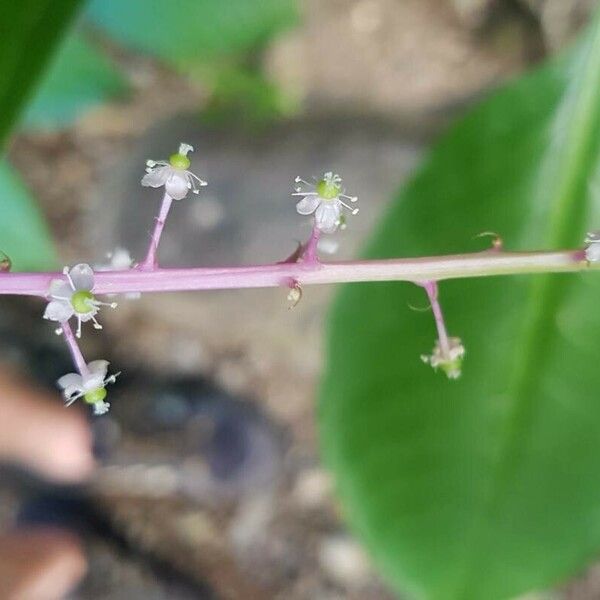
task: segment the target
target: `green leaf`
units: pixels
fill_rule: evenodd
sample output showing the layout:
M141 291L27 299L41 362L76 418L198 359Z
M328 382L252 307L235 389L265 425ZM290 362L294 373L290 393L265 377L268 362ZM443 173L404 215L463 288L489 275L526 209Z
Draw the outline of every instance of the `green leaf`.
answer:
M423 294L416 287L400 283L351 285L343 289L332 310L327 367L320 400L320 428L324 455L334 473L348 518L393 587L411 597L432 600L496 600L553 585L571 575L600 553L600 372L596 361L600 351L600 278L591 274L505 277L441 282L440 296L451 335L461 336L467 351L461 380L450 381L421 362L419 355L430 353L436 336L432 315L408 310ZM497 93L471 112L443 138L391 208L367 252L368 257L419 256L475 250L473 235L489 230L500 232L508 249L581 247L587 228L600 228L600 199L597 181L600 152L600 33L597 19L586 41L566 60L537 72Z
M40 213L27 190L13 168L5 161L0 161L0 215L0 251L6 254L11 260L13 271L32 271L54 269L58 265L53 243Z
M296 6L293 0L175 0L92 0L88 10L88 15L92 23L104 29L117 40L128 46L160 57L179 66L188 66L220 55L238 53L259 46L275 32L293 23L296 17Z
M264 127L285 116L291 115L297 107L292 99L288 98L257 69L245 68L235 65L221 65L217 68L207 69L206 77L212 81L212 92L206 106L202 108L201 115L203 121L213 124L218 124L258 129Z
M99 53L85 40L76 33L67 37L54 57L48 71L44 76L33 100L28 106L21 124L24 127L53 127L65 125L81 115L85 110L115 96L122 94L127 88L125 81L118 71L113 67L109 60Z
M22 1L5 3L0 20L0 146L3 145L13 125L19 117L37 82L52 55L54 49L66 27L68 26L80 4L79 0L20 0Z

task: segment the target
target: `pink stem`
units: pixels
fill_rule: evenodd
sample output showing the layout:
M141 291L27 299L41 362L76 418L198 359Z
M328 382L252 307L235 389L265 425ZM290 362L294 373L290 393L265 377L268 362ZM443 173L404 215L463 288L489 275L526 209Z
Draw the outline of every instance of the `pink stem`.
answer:
M65 340L68 346L75 365L80 374L83 376L89 375L89 370L70 325L68 321L61 323L61 326Z
M438 341L441 352L443 356L449 358L450 356L450 344L444 319L440 304L438 300L438 286L436 281L428 281L423 283L419 283L425 290L428 296L432 310L438 334Z
M156 254L162 233L173 199L165 192L158 217L155 220L155 226L150 243L146 257L138 268L144 270L151 270L157 268L158 264Z
M306 244L301 257L302 261L306 263L319 263L318 252L318 244L320 239L321 233L320 229L315 225L313 225L311 236Z
M586 262L580 249L550 252L505 252L481 253L400 259L322 263L283 263L251 266L233 267L137 270L96 271L93 293L98 294L115 293L183 291L217 289L234 289L288 286L290 279L296 280L300 285L377 281L401 281L418 282L449 279L515 274L574 272L600 270L600 264ZM0 294L47 296L51 280L63 278L63 273L34 273L0 272Z

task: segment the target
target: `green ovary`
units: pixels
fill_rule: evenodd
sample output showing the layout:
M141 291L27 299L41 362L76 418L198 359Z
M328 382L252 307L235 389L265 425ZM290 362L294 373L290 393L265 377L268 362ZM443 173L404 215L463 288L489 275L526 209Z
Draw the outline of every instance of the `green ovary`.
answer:
M190 161L185 155L178 153L170 155L169 162L171 166L177 169L187 170L190 166Z
M320 197L324 200L332 200L340 194L341 190L340 186L324 179L321 179L316 185L316 191Z
M103 401L106 397L107 393L105 388L98 388L88 392L84 394L84 398L86 403L93 404Z
M92 303L95 299L94 295L90 291L81 290L74 293L71 298L71 303L76 313L83 314L91 312L94 308Z

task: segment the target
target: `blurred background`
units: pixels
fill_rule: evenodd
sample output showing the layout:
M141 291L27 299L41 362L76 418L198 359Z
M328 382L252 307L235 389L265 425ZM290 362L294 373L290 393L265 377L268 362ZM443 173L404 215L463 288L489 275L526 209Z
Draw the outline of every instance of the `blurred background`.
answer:
M361 213L337 239L340 259L356 255L390 198L418 163L424 149L449 122L493 88L566 46L586 21L595 2L588 0L155 0L97 0L83 5L14 130L0 174L4 194L0 232L16 270L51 268L77 262L106 263L108 253L121 246L142 259L161 192L139 187L146 159L166 159L182 141L193 145L192 168L210 183L201 196L175 203L158 253L164 266L248 264L285 259L310 232L310 224L296 214L290 193L292 178L334 169L360 199ZM118 311L103 314L104 334L84 336L83 351L89 358L106 357L124 373L111 391L112 412L92 422L100 468L85 488L51 486L16 468L6 468L0 483L0 519L6 528L15 523L55 523L75 531L85 542L90 569L74 597L83 599L156 598L383 600L393 597L375 573L361 547L345 529L328 474L319 463L313 402L322 362L322 338L328 303L334 289L307 289L299 306L289 312L284 290L152 295L121 303ZM0 315L0 360L54 390L55 378L71 370L69 355L42 316L40 302L3 299ZM600 572L594 571L556 593L556 597L600 599Z

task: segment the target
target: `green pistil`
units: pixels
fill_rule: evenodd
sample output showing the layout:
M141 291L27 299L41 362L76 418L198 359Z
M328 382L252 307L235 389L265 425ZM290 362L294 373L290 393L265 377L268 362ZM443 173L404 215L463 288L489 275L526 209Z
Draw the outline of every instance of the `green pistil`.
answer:
M84 395L85 402L90 404L94 404L102 401L107 397L107 392L105 388L97 388L97 389L87 392Z
M331 200L339 196L341 191L341 187L331 181L324 179L320 179L316 185L316 191L321 198L325 200Z
M71 303L75 312L81 314L85 314L91 312L94 308L92 303L95 299L94 295L90 291L81 290L74 293L71 298Z
M174 153L169 157L169 162L171 166L177 169L186 170L190 167L190 160L185 155L178 153Z

